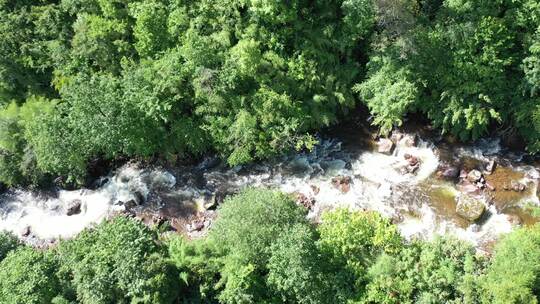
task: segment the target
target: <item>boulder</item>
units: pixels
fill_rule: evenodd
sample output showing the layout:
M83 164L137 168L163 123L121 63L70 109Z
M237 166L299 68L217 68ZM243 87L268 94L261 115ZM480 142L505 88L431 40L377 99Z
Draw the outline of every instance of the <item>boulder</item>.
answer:
M189 233L190 232L200 231L205 227L205 223L204 220L198 219L192 223L187 225L187 229Z
M315 199L313 198L311 198L304 194L299 192L298 191L295 195L297 204L303 206L308 209L312 209L315 203Z
M130 200L125 203L124 204L125 209L129 211L130 210L134 208L138 205L136 201L132 199Z
M392 141L392 140L385 138L380 138L377 144L378 146L378 151L379 153L388 154L388 155L392 154L395 147L395 145Z
M467 174L466 178L468 181L472 183L481 182L482 178L482 174L480 171L476 170L472 170Z
M349 192L350 188L350 184L352 180L351 177L347 176L339 176L332 178L332 180L331 181L333 186L338 189L343 193L345 193Z
M484 203L477 199L468 195L459 195L456 210L457 214L466 219L470 221L474 221L480 218L484 213L486 208Z
M460 192L467 193L477 193L479 189L476 185L476 184L471 183L467 180L465 180L457 186Z
M508 216L507 214L508 221L514 226L521 226L523 222L520 216L513 214L509 214Z
M514 180L512 180L510 184L511 189L516 192L521 192L525 190L526 189L526 185L524 185L524 184Z
M416 146L417 142L417 138L415 134L406 134L400 139L399 144L401 146L409 147L413 147Z
M310 187L314 195L315 195L319 194L320 190L320 188L319 187L315 185L311 185Z
M23 237L28 237L31 233L31 227L29 226L25 226L22 230L21 228L20 235Z
M448 163L444 163L440 164L436 174L438 178L446 180L454 180L460 175L460 171L458 167Z
M82 204L81 200L77 200L74 200L69 203L66 208L66 215L69 216L75 215L81 213L81 206Z
M471 232L476 233L480 232L481 228L481 226L477 224L472 224L470 227Z
M404 137L404 134L398 131L394 131L391 136L390 139L396 144L398 144L400 140Z
M419 163L419 159L416 157L409 154L405 154L404 157L407 161L409 165L414 166L418 164Z
M485 169L484 173L490 175L488 174L492 174L496 167L496 163L495 160L490 160L486 166Z
M415 174L418 169L419 169L420 165L420 160L416 157L409 154L405 154L404 157L407 162L407 165L400 170L401 174Z

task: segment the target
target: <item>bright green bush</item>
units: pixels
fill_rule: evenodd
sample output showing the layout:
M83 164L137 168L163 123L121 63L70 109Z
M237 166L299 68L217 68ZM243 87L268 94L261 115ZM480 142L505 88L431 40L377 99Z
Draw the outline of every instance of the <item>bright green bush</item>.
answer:
M399 234L396 226L391 224L389 219L383 218L378 212L370 212L350 211L346 209L337 209L337 210L325 213L322 218L322 223L318 228L320 235L320 247L334 259L336 263L343 263L355 273L360 281L365 273L368 266L382 253L396 253L402 246L402 240Z
M12 251L0 263L0 303L11 304L18 304L22 303L29 304L49 304L53 298L61 292L59 280L56 276L58 266L57 262L53 256L47 252L43 252L27 247L22 247L14 251Z
M274 292L276 297L280 297L284 302L305 303L337 303L336 292L335 288L336 284L336 278L335 274L331 272L328 264L327 257L322 254L317 246L317 237L313 228L309 226L299 224L294 226L288 231L279 237L271 247L272 254L267 265L269 273L268 272L267 284Z
M281 234L285 233L295 225L300 224L308 225L305 210L295 204L291 197L278 191L258 189L248 189L235 196L228 198L218 210L218 218L211 229L209 237L229 254L233 255L244 261L252 263L256 266L264 266L272 253L271 246Z
M156 239L156 234L137 220L119 216L110 221L106 221L95 228L86 230L70 241L63 242L57 249L63 275L72 278L69 283L76 292L78 302L95 304L104 303L171 303L177 296L176 270L167 261Z
M540 295L540 225L536 225L531 228L522 228L508 235L496 246L494 255L491 263L483 280L483 303L495 303L499 304L506 303L538 303L538 299Z

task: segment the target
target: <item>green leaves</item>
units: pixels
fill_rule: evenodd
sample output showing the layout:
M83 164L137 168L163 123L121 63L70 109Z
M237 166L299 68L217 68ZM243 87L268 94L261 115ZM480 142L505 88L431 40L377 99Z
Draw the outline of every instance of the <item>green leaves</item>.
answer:
M495 254L485 276L482 281L485 292L483 295L483 303L538 303L538 284L540 276L540 264L538 264L540 252L540 226L536 224L533 228L523 228L505 237L495 248Z
M76 291L78 300L84 303L146 303L170 303L177 295L173 278L177 276L175 271L164 259L156 240L156 235L141 223L125 217L120 216L109 222L104 222L94 230L87 230L82 233L74 240L62 243L58 250L59 258L62 264L62 271L72 278L70 283Z
M0 302L8 304L17 304L21 303L36 304L42 304L49 303L59 293L59 281L56 276L57 262L51 254L38 251L28 247L22 247L9 253L5 259L0 263Z
M392 127L400 125L403 116L408 113L421 112L445 133L451 133L465 140L479 138L497 125L517 125L533 149L537 139L534 132L519 122L522 116L521 109L529 109L537 103L528 96L524 96L520 89L527 80L519 71L524 67L529 71L534 71L534 59L524 56L531 47L530 38L538 26L533 23L535 13L526 18L522 12L532 6L529 1L512 2L456 1L421 2L417 10L407 2L395 2L390 10L388 2L376 2L377 10L387 12L377 16L381 34L374 36L373 49L369 59L367 79L355 86L355 90L374 114L374 124L380 127L381 133L386 134ZM394 18L406 18L406 11L412 12L413 22L401 22L403 29L395 28ZM528 86L524 91L529 91L534 87Z

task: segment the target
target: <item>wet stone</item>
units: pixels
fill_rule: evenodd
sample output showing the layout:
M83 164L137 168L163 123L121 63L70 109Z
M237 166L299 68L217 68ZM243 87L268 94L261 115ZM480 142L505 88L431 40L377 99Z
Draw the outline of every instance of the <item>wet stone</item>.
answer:
M136 201L132 199L133 200L130 200L125 203L124 202L124 206L126 210L130 210L134 208L138 205ZM121 201L120 203L122 203Z
M514 191L517 192L521 192L525 190L526 189L526 185L524 185L524 184L514 180L512 180L510 184L510 188Z
M75 200L71 202L70 202L67 207L66 210L66 215L69 216L70 216L82 213L81 212L81 207L82 203L81 200Z
M399 141L399 145L401 146L410 147L415 147L417 143L417 138L415 134L407 134L403 136L403 138Z
M495 169L496 165L496 164L495 160L490 160L486 166L485 169L484 173L487 174L492 174Z
M521 218L518 215L512 214L508 215L507 214L508 221L514 226L521 226L523 222Z
M346 193L350 191L350 184L352 180L351 177L347 176L339 176L332 178L332 180L331 181L333 186L338 189L343 193Z
M22 230L21 228L20 235L23 237L28 237L31 233L31 227L29 226L25 226Z
M468 195L460 195L458 198L458 202L456 208L457 214L470 221L474 221L480 218L485 211L485 207L484 203L477 199Z
M404 137L404 134L400 132L396 131L392 132L392 136L391 134L390 140L396 144Z
M454 180L460 175L460 171L458 167L448 163L444 163L440 165L439 166L436 174L438 178L446 180Z
M471 170L467 175L466 177L468 181L472 183L481 182L482 178L482 174L480 171L476 170Z
M314 198L309 197L306 195L302 193L297 192L296 194L295 192L296 201L298 204L308 209L312 209L316 202Z
M388 154L388 155L392 154L395 147L395 145L392 141L392 140L385 138L380 138L377 144L378 148L377 152L378 151L379 153Z

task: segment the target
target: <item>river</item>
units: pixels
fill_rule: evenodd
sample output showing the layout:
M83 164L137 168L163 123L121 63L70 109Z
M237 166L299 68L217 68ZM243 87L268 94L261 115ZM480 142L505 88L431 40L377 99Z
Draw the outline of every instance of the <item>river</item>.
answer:
M109 175L98 179L94 189L58 190L51 194L12 188L0 196L0 229L12 231L28 243L41 246L54 243L60 238L69 238L108 217L121 213L129 213L150 224L169 220L173 229L192 237L203 235L216 217L215 209L225 196L249 186L276 188L293 195L309 209L308 217L317 223L324 211L338 207L378 211L398 225L401 234L408 239L417 238L428 239L441 234L450 234L470 242L482 250L489 250L498 237L520 225L531 225L538 221L529 207L540 205L537 194L538 183L540 176L537 163L522 153L511 152L502 148L497 138L487 138L468 145L457 144L440 136L425 135L421 132L398 131L393 134L394 150L380 154L377 141L372 135L358 134L360 141L350 140L355 134L344 136L323 135L318 144L311 152L300 152L255 164L230 168L222 164L215 158L208 157L196 165L170 168L143 167L135 163L128 163ZM474 220L467 219L456 210L457 204L465 196L483 204L481 217ZM467 174L476 169L482 175L478 182L469 183Z

